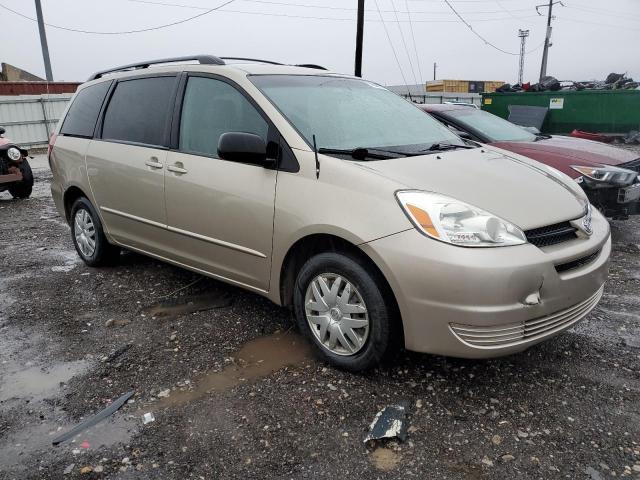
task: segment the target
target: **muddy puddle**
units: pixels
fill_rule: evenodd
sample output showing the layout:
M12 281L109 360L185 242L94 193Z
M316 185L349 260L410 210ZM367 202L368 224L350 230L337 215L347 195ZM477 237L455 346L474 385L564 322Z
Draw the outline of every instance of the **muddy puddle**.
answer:
M6 437L0 437L0 465L7 467L21 465L23 457L31 456L35 454L46 455L58 455L62 453L70 453L75 458L80 459L84 455L98 449L121 443L127 443L139 430L139 423L137 418L133 416L116 415L97 424L79 434L74 438L64 443L54 447L52 443L53 439L77 425L65 420L65 413L57 409L51 418L26 424Z
M176 318L180 316L202 311L231 306L232 300L231 296L225 293L217 292L211 292L203 294L185 297L175 300L166 300L145 308L141 312L143 315L154 318Z
M377 447L370 455L370 459L375 468L382 471L390 471L394 469L400 462L402 458L400 454L393 450L387 448L381 447Z
M73 377L88 369L88 363L84 361L63 362L44 366L34 366L29 363L21 364L8 360L3 360L0 386L0 402L12 399L41 399L58 392L62 384L66 383Z
M173 391L168 397L161 399L157 406L159 408L182 405L203 397L212 392L219 392L227 390L239 384L253 381L271 374L286 366L297 365L312 358L311 349L307 342L297 334L292 332L277 332L271 335L258 338L247 343L234 355L232 364L220 371L207 374L196 380L194 389L186 391Z

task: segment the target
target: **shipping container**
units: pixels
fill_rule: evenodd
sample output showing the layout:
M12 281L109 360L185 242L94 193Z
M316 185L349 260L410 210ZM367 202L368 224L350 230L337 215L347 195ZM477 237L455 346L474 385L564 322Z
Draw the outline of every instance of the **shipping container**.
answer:
M30 82L22 81L20 82L0 82L0 95L29 95L52 94L74 93L80 84L77 82Z
M527 92L506 92L484 93L482 101L482 109L506 119L508 118L510 105L521 105L545 107L549 109L541 131L547 133L569 133L575 129L591 132L614 133L627 133L632 130L640 130L640 90L592 90L572 91Z
M441 80L428 81L426 84L426 92L440 92L463 93L474 93L493 92L497 87L501 86L504 82L496 81L480 81L454 80L445 79Z

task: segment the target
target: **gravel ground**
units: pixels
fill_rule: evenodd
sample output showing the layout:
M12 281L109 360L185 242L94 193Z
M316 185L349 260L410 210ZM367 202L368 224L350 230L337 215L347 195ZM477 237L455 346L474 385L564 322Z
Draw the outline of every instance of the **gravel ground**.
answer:
M116 267L92 270L77 260L66 224L57 215L47 188L51 177L44 157L34 159L37 188L31 199L19 202L0 192L0 478L32 479L67 478L227 478L248 479L285 478L453 478L640 478L640 219L612 223L614 250L610 277L602 302L581 324L564 334L515 356L489 361L469 361L407 353L367 374L356 375L335 370L315 359L295 332L290 313L258 296L129 252ZM408 441L365 446L362 441L372 419L383 406L400 402L408 404ZM110 418L55 448L51 440L129 391L135 392L131 400ZM155 420L144 425L141 415L151 413Z

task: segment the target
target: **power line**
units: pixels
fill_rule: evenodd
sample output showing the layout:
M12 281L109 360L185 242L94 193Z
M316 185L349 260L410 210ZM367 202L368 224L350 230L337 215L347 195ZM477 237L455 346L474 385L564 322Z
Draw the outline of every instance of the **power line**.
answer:
M611 17L620 18L633 21L640 21L640 17L635 16L631 13L617 12L612 12L611 10L597 9L597 8L568 5L564 7L568 8L581 11L589 14L601 16L607 16Z
M638 27L625 26L617 24L610 24L598 22L594 22L575 19L571 18L567 18L562 16L556 16L556 20L565 21L576 23L614 28L619 29L624 29L634 31L640 30Z
M139 33L156 30L187 22L208 14L214 11L219 10L224 13L291 18L303 19L322 20L353 22L355 18L310 16L279 13L255 12L228 9L220 10L223 7L237 0L231 0L224 4L213 9L177 4L170 4L150 1L148 0L128 0L134 2L151 4L159 6L180 7L199 9L204 10L203 13L178 21L166 24L148 28L124 31L113 31L111 32L87 30L46 23L46 25L52 28L77 33L101 35L114 35ZM37 20L27 15L0 4L0 8L4 9L18 16L31 21L36 22ZM414 18L413 23L457 23L457 20L415 20ZM476 22L488 22L505 20L507 18L493 18L489 19L477 19ZM380 22L381 20L370 19L369 22ZM519 18L535 18L538 16L531 16ZM400 20L400 22L406 22L409 20Z
M513 15L512 11L509 10L505 8L499 0L495 0L495 3L500 7L501 11L508 13L512 18L517 19L518 17L514 15Z
M341 7L325 5L314 5L302 3L293 3L270 0L235 0L240 2L282 6L327 10L332 10L350 12L356 12L358 9L351 7ZM203 6L147 0L127 0L131 2L187 8L202 10L208 9ZM484 14L492 14L505 12L509 13L516 12L525 12L530 11L530 8L526 8L511 10L507 10L503 8L502 10L488 10L461 12L467 15ZM444 15L451 15L450 12L440 10L438 11L413 10L413 14ZM381 9L380 11L384 13L393 13L395 12L410 15L407 7L407 11L399 10L387 10ZM377 12L377 10L371 9L365 9L365 12Z
M417 44L415 38L413 26L413 23L411 19L410 8L409 10L408 0L405 0L405 6L407 11L410 29L411 34L417 63L417 65L420 77L420 82L421 84L424 80L421 69L421 64L420 59L417 48Z
M404 35L395 7L394 0L391 0L391 4L394 11L395 16L397 25L401 36L402 41L409 63L413 78L415 84L419 84L418 83L413 65L406 42Z
M207 10L201 13L185 19L157 26L134 30L110 32L85 30L66 27L48 23L45 23L46 26L57 29L78 33L102 35L118 35L139 33L162 29L172 26L185 23L206 15L234 2L236 0L229 0L224 3L216 7ZM0 3L0 8L4 9L14 14L31 21L36 22L38 20L14 10Z
M411 94L404 74L398 57L385 23L377 1L378 0L374 0L377 9L384 29L390 46L391 48L397 64L404 83L407 87L407 91L410 97Z
M490 42L485 38L474 30L471 24L465 20L451 4L448 0L443 0L447 5L453 12L471 31L475 35L479 38L487 45L503 53L511 55L518 55L518 53L509 52L501 48Z

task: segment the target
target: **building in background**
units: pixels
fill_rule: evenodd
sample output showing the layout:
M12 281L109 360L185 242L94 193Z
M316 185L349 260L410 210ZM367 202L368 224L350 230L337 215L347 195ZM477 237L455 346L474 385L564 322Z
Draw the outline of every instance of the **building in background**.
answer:
M497 88L505 83L502 81L479 81L442 79L441 80L427 81L426 86L426 92L461 93L469 93L478 94L494 92Z
M49 82L29 72L4 62L1 63L2 69L0 73L0 95L4 96L25 95L59 94L68 93L74 93L80 84L79 82Z
M0 81L5 82L32 82L45 81L44 79L37 76L31 73L14 66L5 62L1 63L2 70L0 73Z

